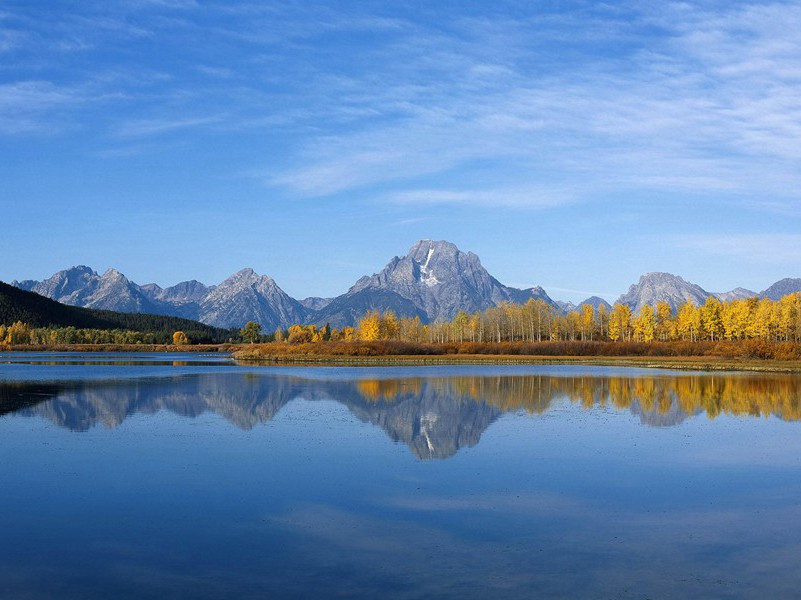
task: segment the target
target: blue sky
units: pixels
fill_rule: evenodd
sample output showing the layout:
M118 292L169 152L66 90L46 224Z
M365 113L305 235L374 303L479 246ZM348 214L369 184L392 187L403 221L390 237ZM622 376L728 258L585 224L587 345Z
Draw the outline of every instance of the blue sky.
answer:
M715 292L741 285L759 291L781 277L801 275L801 8L798 3L691 2L680 3L543 1L267 2L153 0L0 2L0 203L5 224L0 241L0 280L42 278L73 264L117 268L137 282L167 285L193 277L214 284L245 265L272 276L292 296L342 294L359 276L376 271L421 238L446 239L477 253L491 273L510 286L542 285L554 298L579 300L592 293L613 299L643 272L666 269Z

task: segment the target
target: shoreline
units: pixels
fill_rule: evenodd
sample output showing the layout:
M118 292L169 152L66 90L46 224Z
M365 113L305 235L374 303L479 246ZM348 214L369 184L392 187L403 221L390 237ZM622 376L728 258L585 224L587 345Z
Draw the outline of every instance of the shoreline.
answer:
M801 360L792 360L698 356L602 356L491 354L394 354L357 356L337 354L285 353L266 354L254 352L240 344L198 345L181 346L167 345L125 345L99 344L95 345L9 346L0 348L0 356L5 352L26 353L56 352L61 353L204 353L227 354L239 365L252 366L352 366L389 366L504 365L564 365L651 368L681 370L801 373Z
M249 366L398 366L495 365L552 365L607 366L684 370L801 373L801 361L786 361L767 359L717 359L706 357L620 357L481 355L397 355L350 357L346 356L302 355L276 355L257 358L237 356L235 351L232 356L236 363Z
M16 345L0 346L0 353L39 353L48 352L71 353L106 353L110 352L125 353L150 353L154 352L165 353L214 353L231 352L233 346L229 344L203 344L179 346L163 344L64 344L51 346L39 345L35 346L25 345Z

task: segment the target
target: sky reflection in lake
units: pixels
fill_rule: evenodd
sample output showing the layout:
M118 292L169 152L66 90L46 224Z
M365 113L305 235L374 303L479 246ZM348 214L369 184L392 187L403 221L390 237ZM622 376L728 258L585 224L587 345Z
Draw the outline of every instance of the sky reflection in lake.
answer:
M582 367L452 367L381 369L253 368L202 364L183 356L174 367L156 359L148 365L0 365L0 473L5 510L0 515L0 597L160 597L369 596L534 597L790 597L801 583L796 564L801 551L801 443L799 436L800 378L786 375L702 374Z

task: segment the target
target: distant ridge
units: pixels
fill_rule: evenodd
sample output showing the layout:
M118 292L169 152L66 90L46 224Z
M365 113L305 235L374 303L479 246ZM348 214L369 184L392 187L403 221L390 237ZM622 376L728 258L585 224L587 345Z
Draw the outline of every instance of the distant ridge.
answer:
M418 317L425 323L452 318L459 311L474 312L505 302L524 303L530 299L540 300L564 313L586 305L612 307L604 298L593 296L578 304L553 300L540 285L522 289L503 285L484 268L478 256L471 252L464 252L448 241L420 240L413 245L405 256L396 256L378 273L362 277L344 294L332 298L314 297L297 300L285 293L273 279L248 268L239 271L218 285L207 285L196 280L183 281L166 289L152 283L139 286L114 269L109 269L102 275L83 265L60 271L44 281L25 280L11 283L18 288L32 291L69 305L116 311L177 316L224 328L240 328L248 321L260 322L266 332L296 323L330 324L336 327L355 325L366 310L393 311L400 317ZM638 311L644 306L666 301L675 312L686 300L700 305L710 296L723 300L757 297L755 292L739 287L727 292L714 293L671 273L654 272L645 274L616 301ZM777 299L789 293L801 291L801 279L788 278L775 283L758 296Z
M683 304L688 301L695 305L704 304L709 297L714 297L722 301L756 297L756 293L744 288L739 287L727 292L717 293L707 291L697 284L691 283L676 275L663 272L652 272L642 275L637 283L630 286L629 290L618 299L615 303L627 305L636 313L645 305L655 306L660 302L665 301L674 312Z
M762 292L761 292L760 297L764 297L774 301L779 299L786 295L793 293L801 292L801 278L785 278L775 283Z
M230 336L230 332L191 320L170 316L139 313L125 313L71 306L60 303L33 292L26 291L0 281L0 324L7 325L20 321L34 327L69 327L107 330L120 329L144 332L161 332L172 333L181 329L195 342L224 342Z
M539 287L523 290L505 286L487 272L476 255L471 252L464 253L448 241L421 240L412 246L406 256L393 258L380 273L360 278L347 293L333 300L313 317L317 323L329 322L333 325L353 324L353 314L363 314L365 308L394 311L403 316L420 316L424 322L452 319L458 311L473 312L485 309L504 301L523 303L530 298L541 299L553 307L554 301Z

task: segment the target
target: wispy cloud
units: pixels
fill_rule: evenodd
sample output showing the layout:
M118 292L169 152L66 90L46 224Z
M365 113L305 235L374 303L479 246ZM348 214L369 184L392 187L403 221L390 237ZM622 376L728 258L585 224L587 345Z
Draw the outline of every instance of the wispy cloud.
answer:
M798 202L801 179L801 100L799 96L801 11L795 6L779 4L758 8L739 5L712 14L679 3L635 15L633 22L622 26L612 14L602 15L617 37L632 40L632 50L606 57L586 55L591 50L566 46L576 57L570 69L562 69L551 52L538 65L538 48L526 43L525 28L517 24L502 39L498 22L470 22L470 36L450 36L418 26L385 50L395 58L382 75L373 74L329 90L350 107L368 106L384 117L372 123L367 119L351 130L307 138L292 167L266 179L272 185L286 186L303 195L328 195L385 182L417 187L416 179L460 169L478 161L527 165L530 171L571 182L581 181L594 191L670 190L684 194L771 194L774 203ZM476 195L448 193L424 195L444 203L471 202ZM657 25L665 31L663 36L645 36L640 29ZM556 23L550 30L551 38L565 32ZM423 197L409 190L408 197Z
M801 7L793 3L745 4L635 3L597 4L576 12L555 12L518 5L515 10L473 14L466 8L441 11L431 20L428 6L415 12L368 4L334 8L323 3L220 3L201 7L193 0L130 0L119 4L89 3L87 9L55 20L11 13L0 21L0 51L19 52L17 64L44 74L40 79L14 77L14 65L0 92L0 106L11 106L0 119L0 133L83 127L115 137L142 138L209 130L248 134L261 131L265 142L254 150L252 172L267 185L297 197L322 197L367 190L378 202L542 208L656 191L677 197L713 195L792 215L801 199ZM93 51L101 66L77 70L69 57L57 56L59 47ZM167 58L154 69L124 58L154 42ZM89 102L99 95L125 96L128 100L98 119ZM44 75L55 65L62 65L70 83ZM280 161L270 145L280 132ZM156 83L145 76L157 70L165 76ZM128 80L108 75L130 72Z
M465 205L480 205L502 207L525 208L549 208L563 205L574 201L576 196L572 191L532 187L530 189L520 188L507 189L499 188L489 190L483 189L470 190L456 189L412 189L393 193L377 197L381 201L401 204L416 205L431 205L442 204Z
M117 129L120 136L127 137L132 137L151 136L178 130L203 126L218 123L225 118L222 116L209 116L205 117L173 118L168 117L164 118L146 119L124 123Z
M415 217L411 218L407 218L398 220L394 222L394 225L399 226L405 226L417 224L429 220L428 217Z
M44 130L49 125L42 119L47 115L77 107L94 100L87 90L79 87L60 86L47 81L31 80L0 84L0 134L14 134Z

